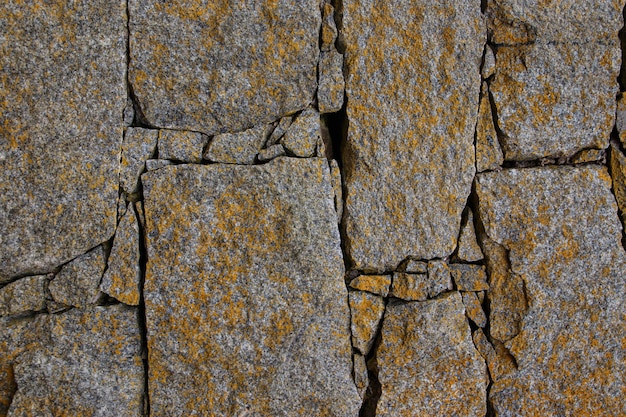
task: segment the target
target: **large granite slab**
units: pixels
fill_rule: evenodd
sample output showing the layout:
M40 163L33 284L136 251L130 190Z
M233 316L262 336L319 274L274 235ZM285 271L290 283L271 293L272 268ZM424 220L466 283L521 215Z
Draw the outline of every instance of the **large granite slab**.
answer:
M196 414L209 415L273 415L355 416L359 413L360 399L352 378L349 308L328 163L325 159L280 158L263 165L243 166L225 164L168 166L143 175L147 229L148 264L144 293L146 305L149 357L149 385L152 415L163 416Z
M507 170L500 173L479 174L476 185L480 216L488 238L501 247L500 263L509 261L508 271L497 273L505 276L491 282L488 294L497 293L510 282L518 282L519 297L527 299L525 310L519 310L515 300L511 300L514 310L509 314L519 317L510 332L500 328L498 336L517 363L517 369L495 380L489 395L498 416L562 415L590 416L595 415L625 415L626 407L624 401L626 366L624 347L626 271L626 255L621 244L622 234L615 198L611 193L611 179L604 167L588 165L576 167L551 167ZM500 325L508 321L499 319Z
M474 136L481 83L480 66L486 36L479 1L461 2L449 0L416 2L401 0L370 2L344 0L343 31L346 45L345 60L348 130L343 156L346 203L344 215L346 231L346 248L354 267L371 272L393 270L408 256L425 259L449 256L455 248L461 217L474 175Z
M72 2L35 0L26 2L3 2L0 6L0 20L2 52L0 58L0 197L0 283L15 276L48 272L109 238L114 232L118 184L119 148L122 138L122 113L126 104L126 2L101 0Z
M198 131L210 135L244 130L262 122L270 122L306 107L314 98L317 82L318 43L321 18L319 2L315 0L294 1L282 0L270 2L223 0L177 0L164 3L156 0L130 0L130 59L129 79L147 122L158 127Z

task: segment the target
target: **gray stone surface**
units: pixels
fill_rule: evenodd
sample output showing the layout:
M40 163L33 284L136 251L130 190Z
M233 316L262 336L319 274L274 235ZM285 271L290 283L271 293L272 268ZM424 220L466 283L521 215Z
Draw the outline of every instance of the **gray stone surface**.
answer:
M549 42L568 42L589 43L595 41L600 42L615 39L623 24L622 18L623 0L589 0L585 1L573 0L539 1L517 0L490 0L488 13L502 22L501 27L497 28L495 42L499 44L506 43L519 43L512 37L506 33L511 30L505 26L517 27L527 32L531 40L541 40Z
M321 113L330 113L339 111L343 105L344 99L345 81L343 75L343 55L339 54L333 47L328 51L322 51L320 56L319 69L319 82L317 94L318 103L318 107Z
M433 298L441 293L452 289L452 282L450 278L450 274L437 274L433 275L421 274L414 274L398 272L393 274L393 281L389 295L398 298L409 301L423 301L429 298Z
M256 156L266 142L267 125L262 124L241 132L220 134L213 137L204 156L204 158L210 161L233 164L253 164L256 160Z
M483 64L481 72L483 79L487 79L495 73L495 56L493 50L491 46L486 45L485 47L483 60Z
M338 35L338 31L336 25L334 15L335 11L333 6L329 2L325 2L322 7L322 22L320 39L321 43L320 48L323 51L328 51L334 48L334 45Z
M376 4L352 0L343 2L343 32L346 44L345 65L349 128L343 154L344 179L346 190L345 222L347 251L353 267L371 272L395 270L400 262L409 256L424 259L449 256L456 246L461 214L470 190L475 169L473 144L481 79L480 72L485 36L479 2L431 1L417 3L397 0Z
M98 300L100 294L99 287L104 271L106 265L105 250L101 244L90 251L74 259L62 267L60 271L49 284L49 290L54 301L70 306L82 307L94 303Z
M376 412L376 416L412 416L435 415L484 416L486 411L486 390L488 381L485 362L474 347L460 295L455 292L440 299L423 302L414 302L388 305L382 327L382 340L377 355L379 371L378 377L382 387L382 392Z
M606 45L600 44L557 44L539 43L523 46L498 48L496 73L489 87L496 105L499 128L503 131L502 144L505 160L527 160L548 157L568 157L585 148L606 149L615 119L615 96L618 91L617 78L620 67L620 56L619 44L616 39Z
M139 304L140 298L139 289L141 277L139 238L140 230L134 208L130 205L118 225L108 261L108 267L103 276L100 285L100 290L123 303L135 306Z
M343 276L344 270L327 161L321 158L308 159L278 158L266 164L253 166L223 165L178 165L147 173L143 177L147 231L148 265L144 292L146 307L150 369L149 384L152 414L164 416L194 413L205 415L289 415L356 416L361 402L352 377L349 310Z
M136 193L139 189L139 184L140 176L145 170L145 162L154 156L156 150L159 132L157 129L148 129L136 127L128 127L125 132L121 150L120 184L125 192L129 194Z
M428 271L428 263L426 262L410 259L406 262L406 263L403 268L403 272L412 273L422 274L426 274Z
M32 312L43 311L46 307L46 291L48 278L43 274L38 276L33 276L25 277L10 283L0 289L0 316L9 316Z
M260 150L257 156L257 160L260 162L266 162L281 156L286 156L286 151L282 144L275 144Z
M151 171L163 168L163 167L174 164L170 160L158 159L149 159L147 160L146 161L146 171Z
M351 315L351 324L352 344L353 348L358 350L362 355L367 355L372 347L377 330L385 310L385 304L382 297L365 291L349 291L348 297Z
M626 157L619 148L619 147L612 143L610 151L610 164L613 188L613 190L619 209L622 214L624 220L625 219L626 211Z
M488 290L489 286L487 282L487 275L485 266L472 264L450 264L450 272L457 289L461 291L479 291ZM506 267L506 261L503 266Z
M335 208L337 215L337 220L339 224L342 221L344 204L343 195L343 189L341 173L337 160L331 159L329 163L330 166L331 180L334 192L334 198Z
M626 100L622 94L620 94L617 101L616 116L616 121L615 126L617 130L622 145L626 145Z
M482 308L481 302L479 298L475 292L461 292L462 300L465 307L467 317L479 327L484 328L487 323L487 319L485 314Z
M490 394L496 413L503 416L548 415L596 415L599 409L605 415L624 415L626 408L622 395L625 390L624 334L626 302L623 296L626 289L626 256L621 245L622 232L614 197L610 191L611 179L604 167L590 165L575 167L551 167L524 169L511 169L501 173L479 174L476 185L480 214L488 238L502 247L503 257L509 257L508 274L492 270L490 295L497 290L494 279L504 274L503 283L517 277L522 283L522 291L528 298L527 309L521 315L517 333L504 344L517 363L517 370L495 381ZM491 316L491 336L494 336L493 321ZM506 259L497 263L507 267Z
M158 154L160 159L168 159L191 163L201 163L203 150L205 146L209 141L209 137L198 132L173 130L167 129L160 129L158 136Z
M321 143L320 114L314 109L309 107L301 112L293 121L293 122L284 134L280 141L287 151L298 157L311 157L316 154L316 150Z
M291 1L281 0L274 2L236 1L178 0L165 3L155 0L130 0L130 66L129 79L145 116L150 123L158 127L198 131L209 135L243 130L264 122L270 122L282 116L305 108L312 100L315 92L321 18L318 0Z
M365 393L367 389L369 382L368 370L367 369L366 360L364 356L358 353L353 354L354 372L354 378L357 389L362 400L365 396Z
M292 114L287 116L283 117L277 122L274 122L275 126L266 143L267 148L272 145L277 144L282 137L293 122L293 118Z
M97 416L101 417L116 416L143 416L144 379L139 326L137 310L119 305L106 307L91 307L85 310L75 309L62 314L41 316L32 323L11 331L16 333L6 345L12 364L17 387L8 412L8 416Z
M0 43L3 49L0 58L0 197L0 283L18 276L46 273L110 237L115 227L119 161L119 146L122 139L122 114L126 101L126 2L121 0L95 0L90 2L78 2L70 8L63 2L1 2L0 7Z

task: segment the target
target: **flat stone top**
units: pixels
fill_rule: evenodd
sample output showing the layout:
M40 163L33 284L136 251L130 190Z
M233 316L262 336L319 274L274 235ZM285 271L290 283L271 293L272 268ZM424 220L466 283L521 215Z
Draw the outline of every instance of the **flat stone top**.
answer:
M343 279L344 271L328 166L326 159L278 158L265 165L243 166L221 164L168 166L143 175L147 229L148 260L145 292L150 369L151 411L162 416L179 415L193 411L204 415L273 415L355 416L361 403L351 377L352 367L347 293Z
M293 1L283 0L268 2L225 0L183 0L164 2L153 0L129 0L131 42L131 54L129 78L147 121L158 127L199 131L209 135L243 130L261 122L269 122L304 108L313 100L316 86L319 32L321 17L318 0Z
M2 34L2 51L0 58L0 197L0 282L12 276L30 273L45 272L110 238L114 231L118 184L119 148L122 137L122 114L126 101L126 1L97 0L86 2L71 2L34 0L25 2L1 2L0 7L0 26Z

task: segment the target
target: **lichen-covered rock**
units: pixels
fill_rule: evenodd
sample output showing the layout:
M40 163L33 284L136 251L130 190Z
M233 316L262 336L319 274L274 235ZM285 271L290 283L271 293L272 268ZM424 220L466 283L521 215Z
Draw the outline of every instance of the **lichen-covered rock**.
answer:
M455 283L458 290L463 291L479 291L488 290L489 286L487 282L487 274L484 266L471 264L451 264L449 266L451 275ZM506 268L507 265L506 260L503 266Z
M329 163L330 167L331 179L332 185L334 192L334 198L335 208L337 215L337 220L339 224L342 220L343 214L343 193L341 172L336 159L331 159Z
M320 41L321 41L320 49L323 51L328 51L332 49L337 38L338 33L334 17L334 8L331 4L326 2L322 7L322 21Z
M382 393L378 405L376 416L407 416L440 415L484 416L486 411L486 389L488 381L485 363L473 344L460 295L455 292L440 299L399 304L389 303L383 323L381 343L377 355L379 371L378 377L382 387Z
M122 0L100 0L76 2L70 7L67 2L34 0L25 2L1 2L0 19L2 51L0 57L0 185L0 282L7 282L17 276L47 273L110 237L115 227L119 161L119 148L122 138L122 112L126 103L126 2Z
M139 242L139 236L140 230L134 208L130 206L118 225L110 255L108 261L108 268L103 275L100 290L123 303L130 305L138 305L140 299L139 288L141 276Z
M284 134L280 141L287 151L296 156L301 157L310 157L314 156L316 150L321 141L320 115L314 108L307 108L298 115Z
M266 164L253 166L215 164L211 165L177 165L146 173L143 177L147 231L148 264L144 291L148 336L150 405L152 414L165 416L195 413L206 415L273 415L356 416L361 402L352 377L349 311L343 275L344 271L328 165L325 159L278 158Z
M254 127L241 132L220 134L213 137L204 156L209 161L233 164L253 164L256 160L256 156L266 142L266 137L267 125L258 125Z
M106 267L105 252L103 245L100 245L90 251L74 259L67 264L63 266L61 270L49 284L49 290L54 301L70 306L82 307L96 302L99 297L99 285Z
M146 160L146 171L151 171L163 168L163 167L174 164L173 163L173 162L169 160L159 159L150 159Z
M426 262L410 259L409 259L403 267L403 272L421 274L426 274L428 271L428 263Z
M475 262L483 259L483 252L478 244L475 230L473 213L471 209L468 209L466 219L462 224L458 242L457 256L460 260L468 262Z
M393 274L393 281L389 295L398 298L409 301L423 301L429 298L432 298L445 291L452 289L452 283L448 272L447 278L444 274L436 274L432 276L425 274L414 274L399 272Z
M618 146L611 144L610 164L613 188L618 207L622 214L622 216L626 216L626 156L621 151Z
M120 416L142 416L144 396L144 374L141 353L141 343L137 310L119 305L106 307L91 307L85 310L74 309L65 313L40 317L33 325L23 327L20 332L33 332L39 328L34 339L29 334L13 338L13 343L8 343L9 355L13 356L15 351L21 351L12 364L17 388L9 409L9 416Z
M476 127L476 168L477 172L481 172L489 170L499 170L504 161L504 157L498 139L497 132L495 128L487 84L483 83L482 91Z
M482 67L481 72L483 79L487 79L495 73L495 55L491 46L485 45L483 60L483 64Z
M622 145L626 146L626 100L622 94L620 94L617 101L616 116L616 121L615 126L617 130Z
M606 161L606 154L605 150L597 149L586 149L581 151L575 155L571 159L571 164L578 164L592 162L598 162L604 164Z
M479 174L476 184L480 215L487 237L501 247L502 257L508 256L510 277L521 281L521 293L528 297L527 309L521 314L517 333L502 341L516 361L518 370L494 381L490 396L496 413L503 416L548 415L567 415L586 416L597 415L599 409L605 415L624 415L626 411L623 394L626 389L624 352L625 300L623 296L626 285L626 257L621 242L622 233L614 197L610 191L611 179L604 167L588 165L575 167L551 167L509 170L499 173ZM506 267L506 260L497 262ZM493 320L490 333L494 336ZM488 263L494 258L487 255Z
M382 319L385 309L385 304L382 297L365 291L350 291L348 296L351 314L351 324L352 344L353 348L357 349L362 355L367 355L371 348L381 319Z
M137 193L139 186L139 181L141 173L145 170L145 162L154 155L157 145L159 131L155 129L148 129L136 127L128 127L124 135L124 140L122 144L120 176L120 183L124 191L129 194Z
M344 99L345 81L343 75L343 55L337 52L334 47L330 50L321 52L319 66L319 82L317 94L319 112L323 113L330 113L340 111L343 105Z
M238 1L178 0L165 3L154 0L130 0L129 4L130 20L130 50L129 79L144 115L149 122L157 127L197 131L210 135L244 130L258 124L268 122L306 107L312 100L315 93L321 19L319 0L292 1L280 0L273 2Z
M202 161L203 154L203 150L209 139L207 136L198 132L164 129L160 129L158 136L158 151L160 159L168 159L191 163L198 163Z
M345 220L347 252L354 267L369 272L395 270L409 255L419 259L442 258L451 254L455 247L462 212L469 194L475 169L473 146L481 78L480 72L485 36L479 2L461 2L450 0L416 2L397 0L378 3L347 0L343 2L343 32L346 44L345 67L349 128L343 154L344 179L346 190Z
M10 283L0 289L0 316L8 316L40 311L46 309L46 291L48 278L44 275L25 277Z
M462 300L465 307L467 317L478 326L482 328L486 326L487 320L486 316L482 308L480 300L475 292L461 292Z
M502 149L506 160L528 160L546 157L568 157L585 148L606 149L615 118L615 96L618 90L617 79L620 67L620 55L619 44L616 40L608 44L563 44L539 43L523 46L498 48L496 67L496 73L490 86L497 111L498 125L502 132Z
M257 158L259 162L267 162L278 157L286 155L286 152L282 144L278 143L279 144L270 145L269 147L261 149L258 154Z
M365 394L369 384L369 379L367 366L365 357L358 353L353 354L354 372L354 381L361 399L365 398Z
M611 41L617 37L617 33L623 27L622 12L624 5L624 0L589 0L585 1L573 0L541 1L513 0L490 0L488 12L492 19L497 18L501 23L500 27L496 26L494 42L500 44L516 44L520 41L506 33L515 27L526 32L530 40L541 40L554 43L573 42L584 44L596 41L601 42Z
M388 295L391 283L391 275L360 275L349 282L350 287L361 291L365 291L385 297Z

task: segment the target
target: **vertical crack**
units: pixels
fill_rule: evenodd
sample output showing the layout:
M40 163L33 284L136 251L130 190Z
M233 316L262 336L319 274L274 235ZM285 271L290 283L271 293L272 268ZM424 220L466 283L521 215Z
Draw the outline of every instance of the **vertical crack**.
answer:
M385 317L385 313L383 315L378 325L373 345L366 357L366 363L368 374L369 384L366 391L361 408L359 412L359 417L375 417L379 401L382 394L382 387L379 378L379 370L378 366L377 353L382 340L382 328ZM385 312L387 307L388 299L385 297Z
M146 272L146 268L148 257L146 242L145 226L144 221L145 217L145 213L143 209L143 204L131 205L138 220L139 230L139 253L140 273L139 290L140 300L138 308L138 314L141 337L142 357L144 368L144 416L150 416L149 379L149 366L148 355L147 332L146 309L144 295L144 289Z

